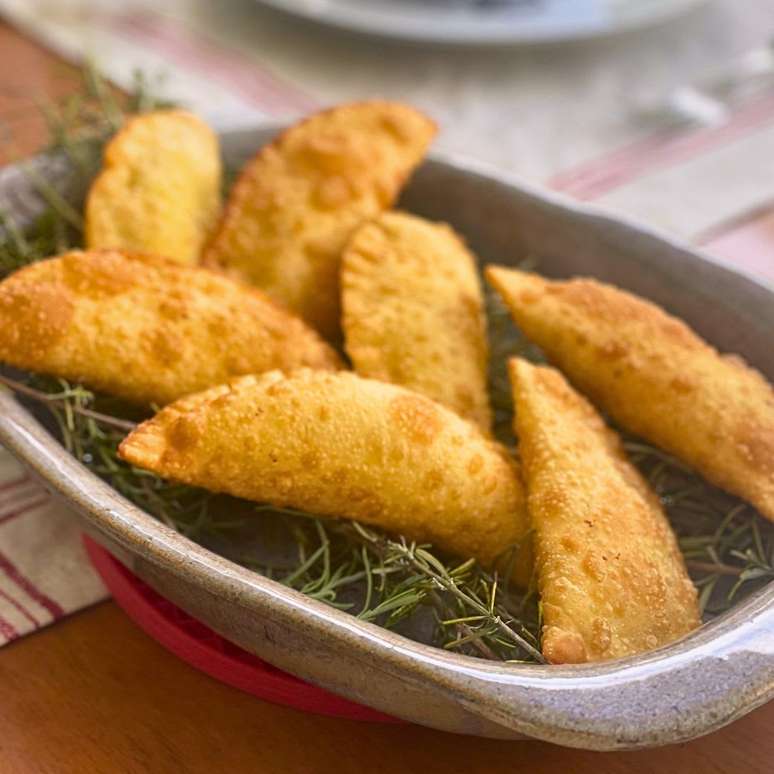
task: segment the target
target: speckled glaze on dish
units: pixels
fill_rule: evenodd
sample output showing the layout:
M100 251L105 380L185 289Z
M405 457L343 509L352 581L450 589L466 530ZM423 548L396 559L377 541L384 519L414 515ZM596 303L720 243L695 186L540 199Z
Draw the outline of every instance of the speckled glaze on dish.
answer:
M445 730L501 738L536 738L566 745L599 750L655 746L691 739L731 722L774 696L774 584L770 584L728 613L675 644L646 655L605 664L564 667L502 665L453 654L412 641L310 599L216 555L171 530L127 501L70 456L11 395L0 391L0 442L27 464L47 488L67 502L82 521L84 529L160 593L232 641L281 668L349 698L410 721ZM529 253L540 257L540 270L550 275L588 274L640 293L681 316L721 350L738 352L774 380L774 291L646 229L528 187L469 162L436 155L419 170L402 200L403 207L428 217L447 220L464 233L482 260L514 265ZM34 213L38 203L18 169L0 171L0 196L22 219ZM223 135L225 156L237 163L274 135L277 128Z

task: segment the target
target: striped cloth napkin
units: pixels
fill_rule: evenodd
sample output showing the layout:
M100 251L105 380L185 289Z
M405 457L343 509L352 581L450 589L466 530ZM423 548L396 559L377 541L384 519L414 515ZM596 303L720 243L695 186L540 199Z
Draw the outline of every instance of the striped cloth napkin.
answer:
M90 53L118 85L129 86L135 69L164 73L164 95L188 105L222 128L288 118L332 102L377 95L407 99L435 116L443 128L439 143L444 149L478 157L498 167L583 200L592 201L697 242L736 265L774 279L774 57L765 39L774 32L770 10L756 0L711 5L706 14L654 33L567 53L478 54L408 49L382 50L371 41L341 40L257 14L252 3L224 5L197 0L171 0L164 4L135 0L120 3L74 0L0 0L0 14L72 61ZM21 467L0 448L0 646L106 597L106 591L86 561L75 520L27 477ZM712 73L726 59L730 65Z
M6 451L0 448L0 645L10 642L106 597L106 590L88 564L76 520L62 505L52 500L48 495Z

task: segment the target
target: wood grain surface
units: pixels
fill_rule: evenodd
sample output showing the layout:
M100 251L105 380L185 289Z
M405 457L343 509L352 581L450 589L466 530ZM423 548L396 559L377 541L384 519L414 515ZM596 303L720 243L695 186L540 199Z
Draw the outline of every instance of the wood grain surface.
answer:
M274 774L379 774L391 772L494 774L501 772L619 774L689 772L770 772L770 757L774 751L769 725L774 719L774 704L701 741L659 750L612 754L575 751L535 742L502 742L451 735L415 726L379 725L319 717L272 705L220 684L180 662L141 632L111 603L103 603L0 651L0 769L3 773L90 774L94 772L170 773L263 772Z
M498 742L450 735L414 726L383 726L312 716L262 702L204 676L172 656L135 627L113 603L104 603L0 650L0 774L62 774L222 772L341 774L368 772L463 772L495 774L499 772L644 774L648 772L705 772L735 774L766 772L774 770L774 702L729 727L696 742L658 750L627 753L587 753L534 742ZM47 52L0 22L0 163L37 150L46 134L34 100L64 94L76 87L77 73Z

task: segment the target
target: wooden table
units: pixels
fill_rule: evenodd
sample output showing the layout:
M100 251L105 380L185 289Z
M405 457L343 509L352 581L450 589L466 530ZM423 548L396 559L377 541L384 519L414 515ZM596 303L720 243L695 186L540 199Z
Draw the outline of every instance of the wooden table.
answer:
M534 742L498 742L455 736L413 726L382 726L318 717L267 704L218 683L183 664L138 630L113 603L104 603L0 650L0 770L4 774L122 772L254 772L322 774L326 772L470 772L601 772L627 774L651 772L769 772L774 766L774 702L731 726L697 742L654 751L607 754L574 751ZM0 23L0 119L16 138L15 155L34 152L46 133L33 102L35 97L61 95L73 89L78 79L73 69Z

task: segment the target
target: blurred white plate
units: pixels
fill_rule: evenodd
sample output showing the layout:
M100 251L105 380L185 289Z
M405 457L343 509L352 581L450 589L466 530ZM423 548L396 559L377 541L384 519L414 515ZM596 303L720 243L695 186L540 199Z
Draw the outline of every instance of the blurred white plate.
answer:
M399 40L469 45L497 45L554 42L608 35L662 21L702 4L708 0L255 0L261 4L300 17L336 28Z

